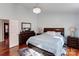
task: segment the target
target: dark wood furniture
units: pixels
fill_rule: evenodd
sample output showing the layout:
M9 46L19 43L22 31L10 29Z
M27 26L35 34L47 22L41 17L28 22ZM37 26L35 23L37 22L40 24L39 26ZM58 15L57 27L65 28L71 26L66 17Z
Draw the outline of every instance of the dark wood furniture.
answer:
M43 52L44 55L49 56L55 56L55 54L47 51L43 49L39 49L41 48L35 46L30 43L27 45L31 48L35 49L36 51L42 53ZM61 33L64 37L64 28L44 28L44 32L51 31L61 32ZM41 50L42 52L40 52ZM36 49L37 49L38 50L36 50Z
M21 33L20 31L19 38L19 44L26 44L26 42L30 37L35 35L35 32L33 31L22 31Z
M75 37L68 36L67 39L67 46L70 47L77 49L79 49L79 38Z

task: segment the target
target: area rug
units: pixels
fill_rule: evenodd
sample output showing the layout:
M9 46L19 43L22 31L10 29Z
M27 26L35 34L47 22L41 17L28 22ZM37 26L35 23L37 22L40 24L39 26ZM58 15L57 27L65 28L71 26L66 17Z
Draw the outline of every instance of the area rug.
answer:
M43 56L43 54L42 53L38 53L38 52L30 48L23 48L19 50L20 57L21 56Z

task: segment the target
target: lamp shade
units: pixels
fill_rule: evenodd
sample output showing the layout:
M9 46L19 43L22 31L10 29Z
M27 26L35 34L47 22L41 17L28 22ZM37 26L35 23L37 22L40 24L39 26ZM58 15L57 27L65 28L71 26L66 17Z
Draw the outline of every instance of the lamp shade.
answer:
M70 31L75 32L76 30L76 28L74 27L70 27Z
M39 8L34 8L33 11L33 13L37 14L41 13L41 9Z
M74 37L75 36L76 28L74 27L70 27L70 36Z

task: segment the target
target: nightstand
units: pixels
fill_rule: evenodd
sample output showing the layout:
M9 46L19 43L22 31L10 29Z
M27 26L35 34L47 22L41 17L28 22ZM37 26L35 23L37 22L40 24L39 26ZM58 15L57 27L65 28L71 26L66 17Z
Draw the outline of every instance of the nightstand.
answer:
M74 37L68 36L67 39L67 46L70 47L78 49L79 47L79 38L78 37Z

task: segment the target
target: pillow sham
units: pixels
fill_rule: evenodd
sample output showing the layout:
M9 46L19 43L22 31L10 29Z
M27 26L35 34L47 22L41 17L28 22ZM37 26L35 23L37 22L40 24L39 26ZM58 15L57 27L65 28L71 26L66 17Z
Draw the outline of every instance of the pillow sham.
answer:
M56 35L56 32L54 31L47 31L46 34L51 35Z
M61 35L61 32L56 32L56 35Z
M46 34L56 36L57 35L61 35L61 32L49 31L47 31Z

